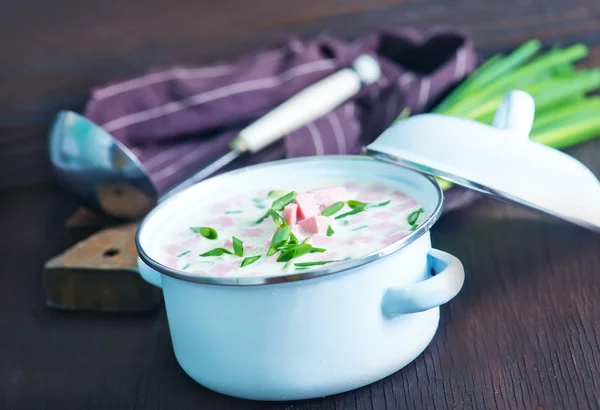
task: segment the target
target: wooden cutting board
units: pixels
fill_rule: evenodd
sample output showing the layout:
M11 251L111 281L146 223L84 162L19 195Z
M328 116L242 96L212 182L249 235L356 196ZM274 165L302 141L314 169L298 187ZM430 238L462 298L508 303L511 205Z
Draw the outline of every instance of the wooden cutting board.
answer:
M51 259L45 264L44 275L44 285L47 305L54 308L73 310L114 311L146 311L155 309L162 304L162 291L142 280L137 273L137 252L135 246L135 233L139 222L119 224L96 215L82 207L65 223L71 245L65 252Z

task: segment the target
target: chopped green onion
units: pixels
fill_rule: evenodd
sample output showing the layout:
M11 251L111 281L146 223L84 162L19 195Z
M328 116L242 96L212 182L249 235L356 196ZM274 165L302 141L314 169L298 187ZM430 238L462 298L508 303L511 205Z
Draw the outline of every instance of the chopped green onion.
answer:
M220 256L224 254L227 254L232 255L232 253L228 250L224 248L217 248L213 249L200 255L201 257L216 256Z
M357 231L368 227L368 225L364 225L360 226L356 228L352 229L352 231Z
M348 226L350 223L350 221L346 220L342 220L344 221L340 221L340 224L343 226Z
M287 223L283 217L275 210L271 208L268 213L270 214L275 224L280 228L288 225L287 224Z
M182 269L182 270L186 270L190 265L190 263L186 264Z
M233 210L224 212L226 214L240 214L244 212L241 210Z
M327 229L327 233L326 233L328 237L330 237L334 234L334 230L332 228L330 224Z
M305 267L322 265L330 263L340 262L340 260L327 260L329 261L325 261L305 262L295 263L293 264L297 267Z
M288 243L291 244L298 244L299 241L298 240L296 236L291 232L290 233L290 237Z
M253 263L257 261L262 256L258 255L257 256L253 256L245 258L241 263L240 267L244 267Z
M326 216L331 216L335 214L341 210L344 206L344 202L336 202L321 212L321 215Z
M380 207L388 205L391 201L392 200L390 200L374 205L368 207Z
M335 217L335 219L339 219L352 215L362 212L365 210L365 207L355 207L355 208L348 212L342 214Z
M279 229L274 235L271 241L270 247L267 253L267 256L272 256L278 251L280 247L284 245L288 242L291 232L291 227L286 226Z
M270 197L280 198L281 197L287 193L287 191L281 190L273 190L269 192L267 196Z
M216 240L218 237L217 231L212 228L208 227L190 227L190 228L193 232L201 235L206 238L210 240Z
M272 203L271 208L272 209L276 211L280 211L284 209L285 207L286 206L293 202L294 199L296 195L296 193L292 191L276 200Z
M424 209L422 208L419 209L413 212L408 216L407 220L410 225L415 225L420 215L420 214L424 212Z
M348 206L353 209L356 208L363 208L367 206L368 205L367 203L355 200L351 200L347 201Z
M278 262L286 262L292 259L294 259L309 253L312 247L310 244L300 244L285 252L282 252L276 260Z
M188 251L183 252L178 255L177 256L177 257L181 257L185 255L190 253L191 251L188 250Z
M234 254L239 257L242 257L243 255L243 241L234 236L233 235L232 239Z
M261 223L270 216L270 210L268 211L256 221L255 220L254 225L257 225Z
M326 252L326 249L322 248L318 248L314 247L311 249L310 249L309 253L321 253Z

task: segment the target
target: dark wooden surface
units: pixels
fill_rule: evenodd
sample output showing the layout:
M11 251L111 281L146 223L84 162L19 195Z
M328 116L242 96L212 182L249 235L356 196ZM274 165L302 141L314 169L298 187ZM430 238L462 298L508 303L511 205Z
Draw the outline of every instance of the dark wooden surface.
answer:
M433 228L434 245L461 258L468 276L460 296L441 309L442 317L438 334L425 352L406 368L378 383L339 396L294 403L259 403L236 400L209 391L194 383L179 367L173 355L164 310L148 314L95 314L52 310L45 306L41 277L44 262L65 248L68 240L62 224L77 207L76 201L50 183L0 191L0 407L10 409L384 409L537 409L600 409L600 238L573 226L539 218L528 212L487 199L444 218ZM306 38L319 33L351 37L394 25L453 24L473 34L479 51L485 54L510 48L531 37L541 38L545 43L585 41L593 48L588 64L600 65L600 4L595 0L415 1L311 0L296 2L264 0L249 2L194 0L160 1L27 1L3 3L0 24L0 187L50 180L45 150L45 130L53 112L61 108L80 109L92 85L160 63L212 61L270 45L294 33ZM600 140L571 151L600 175Z

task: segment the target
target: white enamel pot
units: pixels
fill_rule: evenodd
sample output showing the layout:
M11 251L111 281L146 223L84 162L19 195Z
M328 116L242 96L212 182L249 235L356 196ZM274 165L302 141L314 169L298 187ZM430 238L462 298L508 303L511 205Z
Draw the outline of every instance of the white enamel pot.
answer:
M226 173L190 187L161 204L146 216L139 228L136 239L139 255L139 272L146 281L162 288L174 352L179 364L190 377L209 389L236 397L259 400L296 400L332 395L367 385L398 371L412 361L428 346L438 327L439 307L456 296L463 284L464 274L462 263L450 254L431 248L429 230L442 212L443 193L433 178L411 170L363 156L323 156L273 162ZM348 261L318 270L278 277L216 278L201 277L169 268L154 260L154 242L163 234L161 230L172 216L219 196L223 191L234 192L247 189L260 190L295 181L335 177L384 183L402 190L419 201L425 210L426 220L418 229L399 241L363 258Z

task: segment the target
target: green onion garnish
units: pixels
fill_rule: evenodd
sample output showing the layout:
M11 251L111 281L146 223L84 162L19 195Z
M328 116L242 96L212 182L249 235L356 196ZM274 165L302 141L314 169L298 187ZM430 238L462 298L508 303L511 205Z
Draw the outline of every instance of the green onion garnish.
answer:
M347 201L348 206L353 209L356 208L363 208L367 206L368 205L367 203L355 200L351 200Z
M270 197L279 198L286 194L287 191L281 190L273 190L269 192L267 196Z
M324 210L322 211L321 215L326 216L331 216L335 214L341 210L344 206L344 202L337 202L335 203Z
M256 221L255 220L254 225L257 225L261 223L270 216L270 210L268 211Z
M342 214L335 217L335 219L339 219L352 215L362 212L366 209L364 206L362 207L356 207L354 208L350 211Z
M271 208L272 209L276 211L280 211L284 209L285 207L286 206L293 202L294 199L297 193L293 191L279 198L272 203Z
M290 232L290 235L288 243L291 244L298 244L298 242L299 242L297 238L294 234Z
M368 227L368 225L364 225L360 226L356 228L352 229L352 231L357 231Z
M326 252L326 249L322 248L318 248L314 247L311 249L310 249L309 253L321 253Z
M294 259L309 253L312 247L310 244L300 244L285 252L282 252L276 260L278 262L286 262L290 260Z
M305 262L295 263L294 265L297 267L305 267L322 265L330 263L339 262L341 261L339 260L330 260L328 261L321 261L309 262Z
M350 223L350 221L346 220L342 220L344 221L340 221L340 224L343 226L348 226Z
M389 200L372 206L373 207L379 207L388 205L391 201L392 200Z
M276 225L280 228L282 227L287 226L287 222L285 220L276 210L272 209L270 209L268 213L270 214L272 218Z
M327 229L326 235L329 237L333 235L334 234L334 230L332 228L330 224Z
M178 255L177 256L177 257L181 257L191 252L191 251L188 250L188 251L183 252Z
M217 248L213 249L200 255L201 257L216 256L220 256L224 254L227 254L232 255L232 253L228 250L224 248Z
M244 212L241 210L233 210L224 212L226 214L240 214Z
M182 269L182 270L186 270L190 265L190 263L186 264Z
M415 225L420 214L424 212L424 209L422 208L419 209L413 212L408 216L407 220L410 225Z
M280 247L284 245L288 242L291 232L291 227L286 226L279 229L274 235L271 241L271 245L267 253L267 256L272 256L278 251Z
M245 258L241 263L240 267L244 267L253 263L260 259L260 255L256 255L258 256L253 256Z
M190 228L193 232L201 235L206 238L210 240L216 240L218 237L217 231L212 228L208 227L190 227Z
M232 239L234 254L239 257L242 257L243 255L243 241L234 236L233 235Z

